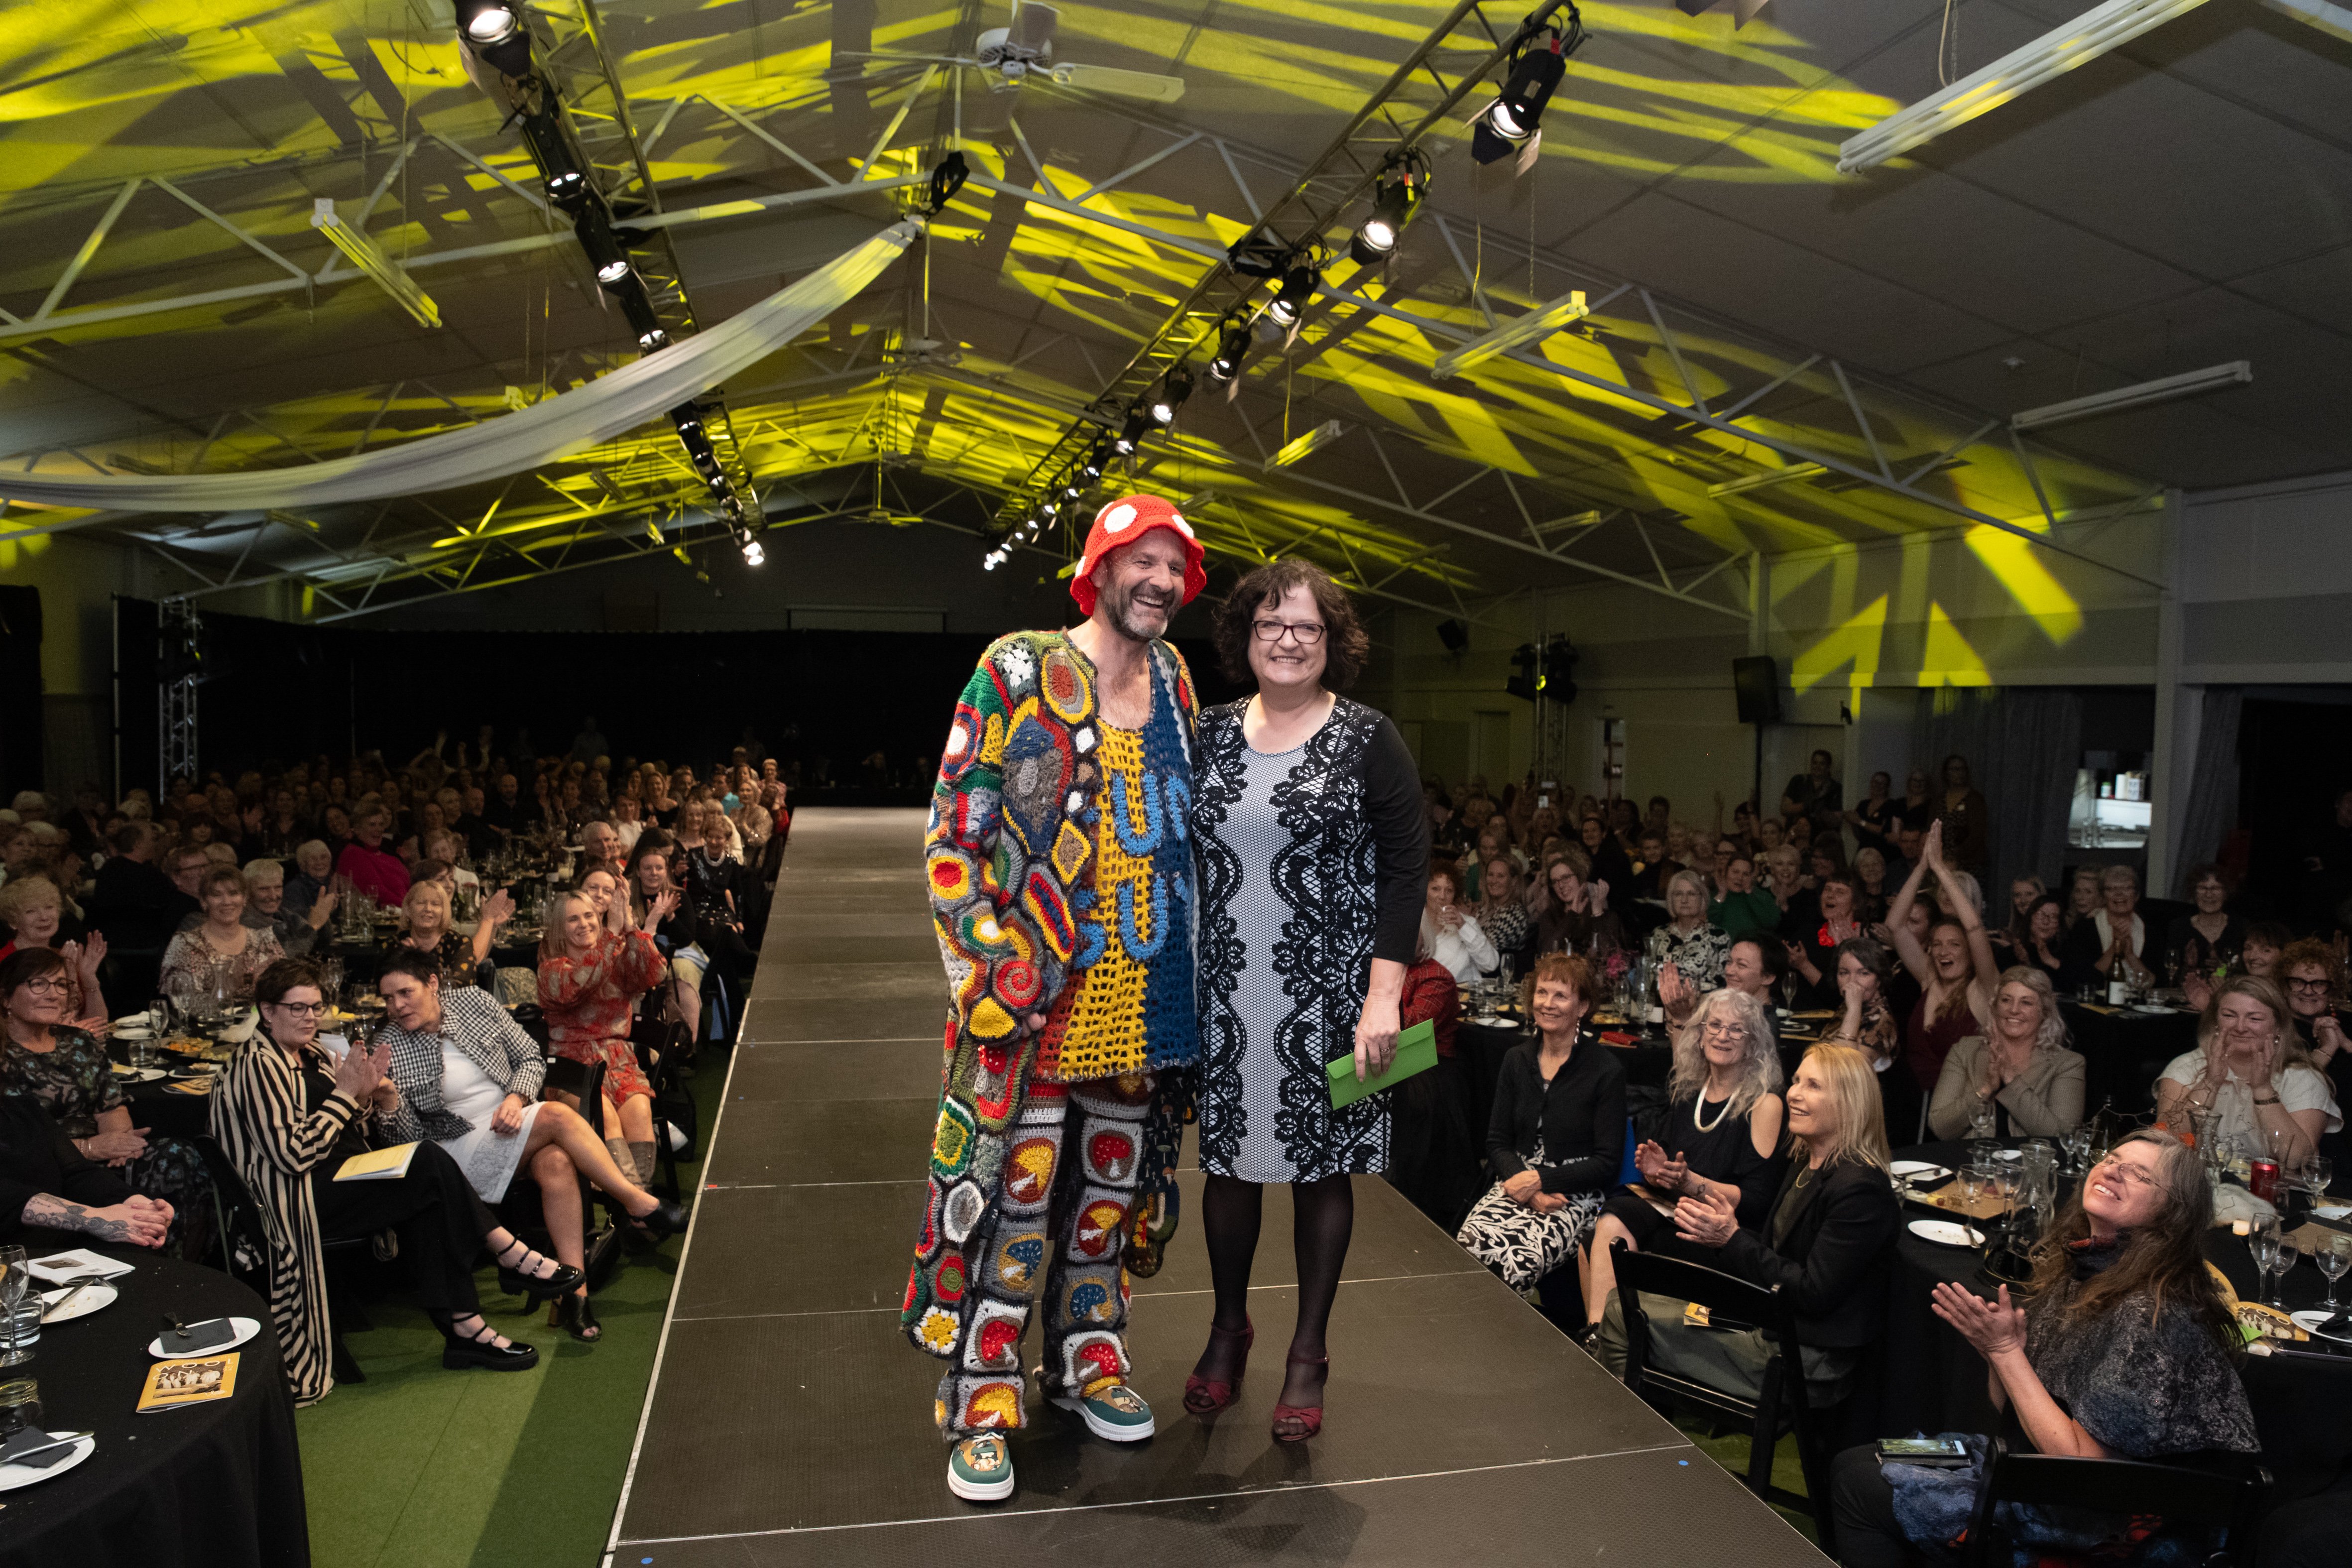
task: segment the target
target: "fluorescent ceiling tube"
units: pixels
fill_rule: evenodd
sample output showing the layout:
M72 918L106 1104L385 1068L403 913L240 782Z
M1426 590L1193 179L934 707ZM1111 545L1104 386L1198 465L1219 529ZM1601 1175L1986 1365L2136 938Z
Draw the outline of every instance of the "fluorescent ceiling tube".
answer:
M1863 132L1843 144L1837 169L1843 174L1874 167L2198 6L2204 0L2108 0L2071 22Z
M371 237L345 223L337 214L331 198L315 198L312 223L361 273L372 279L423 325L433 329L442 325L437 306L396 262L384 254Z
M2182 398L2230 386L2249 384L2253 380L2250 362L2240 360L2021 412L2011 419L2012 428L2021 431L2049 426Z
M1828 472L1822 465L1811 462L1801 462L1778 468L1762 471L1708 486L1707 493L1710 498L1718 499L1755 489L1816 477Z
M1312 452L1336 439L1344 432L1345 426L1337 418L1327 421L1285 445L1263 464L1265 470L1291 466L1302 460Z
M1485 360L1541 340L1571 321L1590 314L1583 290L1573 291L1500 325L1489 332L1444 354L1431 366L1431 378L1436 381L1450 379Z

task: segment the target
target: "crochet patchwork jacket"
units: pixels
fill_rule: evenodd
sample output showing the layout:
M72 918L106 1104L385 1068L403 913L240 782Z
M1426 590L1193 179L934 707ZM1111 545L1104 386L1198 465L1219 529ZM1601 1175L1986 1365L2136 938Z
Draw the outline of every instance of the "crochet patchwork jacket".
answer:
M1153 715L1141 733L1142 779L1167 778L1169 784L1106 790L1095 668L1064 633L1021 632L988 647L957 705L925 834L926 879L951 996L943 1041L942 1092L930 1163L929 1199L903 1317L919 1348L950 1356L960 1335L948 1326L965 1314L968 1273L961 1251L1003 1189L1005 1137L1032 1080L1065 1078L1062 1052L1075 1051L1068 1077L1100 1076L1105 1040L1084 1038L1085 1023L1072 1024L1073 987L1118 935L1118 951L1139 958L1176 936L1184 963L1169 962L1165 984L1145 977L1141 997L1123 997L1139 1049L1108 1068L1115 1072L1186 1066L1198 1057L1190 960L1194 886L1186 820L1196 698L1183 658L1166 642L1152 645ZM1150 857L1156 882L1141 911L1130 880L1112 899L1097 896L1097 843L1106 803L1120 814L1115 826L1123 857ZM1033 1013L1049 1016L1043 1032L1021 1027Z

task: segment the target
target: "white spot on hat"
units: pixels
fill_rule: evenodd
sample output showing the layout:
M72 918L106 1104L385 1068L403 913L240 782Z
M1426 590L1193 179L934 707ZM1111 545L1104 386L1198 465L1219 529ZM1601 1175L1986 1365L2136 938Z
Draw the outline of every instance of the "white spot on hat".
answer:
M1170 521L1188 539L1193 537L1193 531L1187 521L1180 514L1171 511Z
M1137 510L1133 505L1122 502L1108 510L1100 520L1107 531L1114 534L1122 531L1134 522L1138 515Z

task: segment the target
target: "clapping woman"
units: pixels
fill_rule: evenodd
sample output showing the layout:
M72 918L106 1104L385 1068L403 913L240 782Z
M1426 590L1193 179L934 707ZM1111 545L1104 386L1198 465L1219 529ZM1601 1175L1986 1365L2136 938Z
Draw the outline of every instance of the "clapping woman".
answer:
M1186 1386L1185 1408L1205 1416L1232 1403L1253 1339L1247 1292L1266 1184L1291 1184L1299 1307L1272 1429L1279 1441L1302 1441L1320 1430L1328 1365L1326 1331L1353 1225L1352 1175L1385 1170L1391 1127L1383 1094L1334 1110L1326 1063L1350 1057L1359 1078L1384 1071L1394 1057L1403 977L1415 954L1429 858L1429 831L1413 761L1393 724L1382 713L1336 694L1360 672L1370 644L1347 595L1317 566L1287 559L1259 568L1236 585L1219 612L1215 640L1228 676L1256 680L1255 696L1201 713L1194 774L1193 833L1202 867L1197 979L1205 1041L1198 1091L1203 1222L1216 1300L1209 1342Z

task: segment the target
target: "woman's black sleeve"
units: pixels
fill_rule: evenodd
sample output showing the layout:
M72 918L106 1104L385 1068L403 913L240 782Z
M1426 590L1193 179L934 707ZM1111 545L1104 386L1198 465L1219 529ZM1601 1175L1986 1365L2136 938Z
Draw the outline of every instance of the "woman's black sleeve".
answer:
M1382 716L1364 758L1364 809L1376 848L1377 909L1372 956L1409 966L1414 962L1428 875L1430 831L1415 764L1393 722Z
M1624 1141L1627 1128L1626 1090L1622 1066L1612 1057L1598 1058L1599 1069L1584 1087L1591 1116L1591 1154L1541 1167L1541 1186L1548 1193L1569 1194L1604 1190L1613 1186L1622 1167ZM1579 1047L1578 1050L1608 1049L1589 1043Z
M1501 1065L1490 1113L1487 1139L1487 1161L1493 1180L1499 1183L1527 1168L1528 1163L1517 1150L1517 1101L1528 1076L1521 1071L1525 1047L1517 1047L1507 1054ZM1541 1088L1539 1077L1536 1080L1538 1093Z

